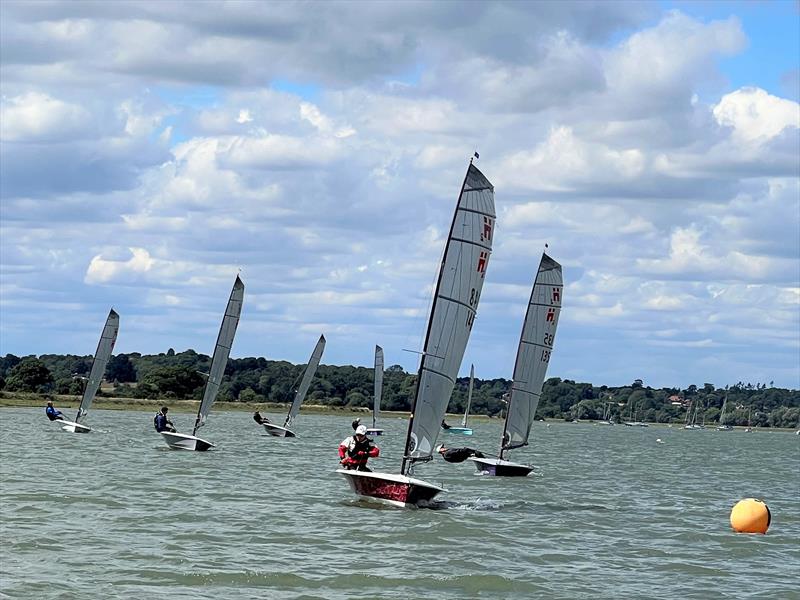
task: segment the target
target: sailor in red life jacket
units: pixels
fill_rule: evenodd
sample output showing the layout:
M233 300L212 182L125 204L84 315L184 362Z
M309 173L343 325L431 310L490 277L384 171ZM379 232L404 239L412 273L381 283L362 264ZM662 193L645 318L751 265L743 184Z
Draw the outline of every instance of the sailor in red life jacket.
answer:
M367 462L370 457L378 457L380 451L366 435L366 426L360 424L356 429L354 435L343 440L338 448L341 466L346 469L370 472L372 471L366 466Z

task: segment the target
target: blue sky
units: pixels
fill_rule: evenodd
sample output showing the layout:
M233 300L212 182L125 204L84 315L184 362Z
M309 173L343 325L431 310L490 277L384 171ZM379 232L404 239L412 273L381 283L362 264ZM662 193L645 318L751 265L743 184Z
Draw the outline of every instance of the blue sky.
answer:
M430 295L457 192L471 152L480 151L479 166L495 186L498 216L494 250L462 373L474 362L479 377L510 377L529 289L544 243L564 267L564 305L549 375L613 386L640 378L655 386L761 382L800 388L800 109L798 101L798 4L794 2L652 2L470 3L468 12L459 3L272 3L266 12L249 3L207 4L201 12L184 3L119 3L3 2L0 11L0 354L91 353L110 305L122 315L117 351L150 353L190 348L210 353L231 283L239 270L247 287L243 315L232 355L305 361L320 332L329 339L323 363L370 365L375 343L384 346L387 361L414 371L424 332Z

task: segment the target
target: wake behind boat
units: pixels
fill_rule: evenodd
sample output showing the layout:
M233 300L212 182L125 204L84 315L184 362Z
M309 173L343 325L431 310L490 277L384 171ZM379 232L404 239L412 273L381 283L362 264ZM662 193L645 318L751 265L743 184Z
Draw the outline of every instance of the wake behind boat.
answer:
M267 433L275 437L296 437L295 433L289 429L298 415L301 406L310 386L320 362L325 347L326 341L324 335L321 335L312 353L303 375L300 385L297 390L292 404L289 409L288 413L283 426L279 426L268 422L262 423Z
M61 420L62 430L74 433L87 433L93 430L81 422L86 416L99 387L105 373L107 365L117 338L119 327L119 316L112 308L109 313L100 338L93 360L89 377L86 383L75 421Z
M427 329L401 466L399 474L341 469L337 470L348 482L352 491L361 498L402 507L423 506L444 491L442 487L413 477L415 463L432 460L432 453L463 357L477 310L491 248L495 215L493 186L477 168L470 163L459 196L441 264Z
M513 379L504 429L501 440L499 456L493 458L473 456L468 459L474 462L478 471L484 474L496 476L527 476L535 467L505 460L505 454L511 450L527 446L531 428L541 395L543 384L553 347L561 306L563 282L561 265L543 252L534 283L523 324L514 370Z
M245 286L237 274L226 308L213 354L210 371L206 383L202 400L199 407L193 430L191 435L167 431L160 432L170 449L181 450L206 451L215 445L196 436L198 429L205 425L206 419L217 396L222 381L241 313Z

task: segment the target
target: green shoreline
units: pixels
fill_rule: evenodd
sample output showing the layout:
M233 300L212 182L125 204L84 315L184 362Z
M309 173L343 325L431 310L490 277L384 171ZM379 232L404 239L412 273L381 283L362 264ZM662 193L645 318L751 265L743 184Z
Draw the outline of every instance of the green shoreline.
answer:
M199 404L199 400L159 400L104 397L96 398L92 405L94 409L113 410L157 411L161 406L167 405L173 413L195 413ZM0 392L0 408L29 407L44 407L48 399L52 400L57 408L77 409L80 401L80 396L64 395L46 395L30 393L18 393ZM257 409L269 413L284 413L289 405L278 403L253 403L220 401L215 403L214 411L250 412ZM364 416L372 413L368 408L336 407L325 405L303 404L302 411L308 414L336 414L344 416ZM381 411L381 417L405 419L409 416L406 411ZM760 432L792 432L795 428L784 428L764 427L755 429ZM656 423L648 423L651 428L682 428L678 424ZM494 421L499 419L483 415L470 415L470 421ZM446 418L454 420L461 417L461 414L448 413ZM546 419L548 423L567 423L562 419ZM591 420L582 420L579 424L596 423ZM744 430L745 426L735 426L734 430ZM709 430L715 429L710 425Z

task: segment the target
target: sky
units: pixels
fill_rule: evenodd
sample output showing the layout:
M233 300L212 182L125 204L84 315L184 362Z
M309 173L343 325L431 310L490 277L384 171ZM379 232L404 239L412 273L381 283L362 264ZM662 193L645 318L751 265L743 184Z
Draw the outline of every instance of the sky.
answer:
M0 354L93 353L109 307L122 316L116 352L211 351L233 280L239 272L246 286L243 314L231 356L306 362L320 333L328 338L323 364L372 365L374 344L383 345L387 363L416 371L439 261L469 157L479 151L477 165L495 186L497 219L493 251L462 374L474 363L478 378L511 377L527 299L543 248L564 266L563 307L548 376L619 386L639 379L655 387L747 383L800 388L800 14L797 2L269 2L5 2L0 3Z

